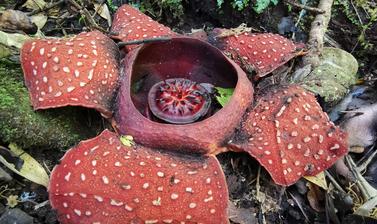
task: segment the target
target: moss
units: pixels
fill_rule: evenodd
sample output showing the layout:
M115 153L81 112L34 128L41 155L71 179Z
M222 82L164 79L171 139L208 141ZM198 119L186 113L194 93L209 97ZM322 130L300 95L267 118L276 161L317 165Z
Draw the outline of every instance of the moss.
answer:
M77 143L82 139L86 139L95 135L94 131L80 118L76 115L81 113L79 108L68 108L38 111L34 111L31 106L27 89L23 85L22 73L21 69L0 61L0 138L3 143L8 143L13 142L25 148L44 148L65 149Z
M300 80L301 84L307 89L319 95L323 98L325 102L330 103L335 103L345 96L350 86L356 83L357 77L358 64L356 60L352 55L345 51L337 48L325 47L320 58L320 65L313 70L304 80Z
M183 21L184 12L183 1L181 0L166 0L162 1L150 0L139 1L131 0L130 3L141 10L141 11L150 15L155 19L159 20L161 19L165 19L169 24L172 23L182 23Z

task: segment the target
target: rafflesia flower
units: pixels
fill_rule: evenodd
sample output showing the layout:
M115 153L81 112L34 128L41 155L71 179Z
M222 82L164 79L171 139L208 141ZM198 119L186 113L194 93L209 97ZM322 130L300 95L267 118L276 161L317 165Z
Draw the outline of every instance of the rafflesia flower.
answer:
M156 38L160 40L139 45L128 45L123 50L128 54L121 59L117 44L109 37L99 32L82 33L69 39L44 39L29 41L22 48L21 57L25 80L34 109L43 109L66 106L82 106L96 109L112 122L115 132L104 130L99 136L82 142L68 151L52 172L48 191L52 207L56 209L61 223L228 223L227 213L228 193L224 175L215 155L228 150L246 151L264 166L277 184L291 185L304 175L314 175L328 168L347 151L345 134L331 123L312 94L297 86L280 86L267 90L265 94L259 94L253 103L253 88L245 73L238 64L225 56L219 49L204 41L177 34L128 5L123 5L116 13L112 30L116 35L111 38L128 42ZM255 68L260 77L293 57L297 51L297 45L279 36L270 34L243 34L239 36L215 37L215 44L231 54L241 66L249 65ZM225 107L220 107L214 97L215 87L234 88L233 94ZM136 144L122 144L121 135L132 135Z

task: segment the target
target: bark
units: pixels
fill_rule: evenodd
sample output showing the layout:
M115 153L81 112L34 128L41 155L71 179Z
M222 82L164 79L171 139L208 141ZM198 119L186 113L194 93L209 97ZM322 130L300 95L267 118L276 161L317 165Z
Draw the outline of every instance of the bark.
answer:
M322 14L318 14L315 18L311 25L311 31L310 29L308 44L309 50L308 54L304 56L303 61L304 65L311 65L313 69L313 67L319 66L319 57L322 51L324 44L324 36L327 30L328 25L331 17L331 8L334 0L320 0L319 4L317 8L325 12Z

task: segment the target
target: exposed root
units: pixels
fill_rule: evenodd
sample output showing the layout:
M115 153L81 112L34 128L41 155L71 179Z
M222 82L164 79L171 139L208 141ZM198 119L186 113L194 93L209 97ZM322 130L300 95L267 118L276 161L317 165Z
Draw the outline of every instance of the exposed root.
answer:
M309 34L309 39L308 43L309 53L303 57L303 61L304 65L310 65L313 67L319 66L319 57L322 51L324 43L324 36L328 26L331 16L331 8L334 0L320 0L318 5L318 9L322 10L325 12L317 15L311 25L311 30Z

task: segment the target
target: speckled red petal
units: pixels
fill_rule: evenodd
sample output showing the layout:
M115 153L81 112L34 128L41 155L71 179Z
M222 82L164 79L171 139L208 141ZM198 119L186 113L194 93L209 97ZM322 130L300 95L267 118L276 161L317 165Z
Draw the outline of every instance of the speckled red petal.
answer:
M262 77L273 71L280 66L286 63L297 55L297 52L304 46L301 44L297 44L277 34L267 33L256 34L245 32L238 35L221 36L230 31L223 29L218 29L218 28L213 31L211 35L214 36L214 44L222 50L234 60L243 68L247 70L253 69L257 74L257 78Z
M77 106L82 106L96 109L101 112L104 116L111 116L112 113L110 104L113 98L114 93L117 88L119 73L119 52L117 46L111 39L99 32L90 32L88 33L82 33L70 39L40 39L26 42L23 46L21 52L21 61L26 85L29 90L32 103L35 109L42 109L66 106L68 105Z
M139 146L127 147L122 145L115 133L106 130L96 138L81 142L78 146L67 152L59 165L55 167L51 175L49 190L51 205L58 211L59 219L62 223L162 223L228 223L227 214L228 193L224 175L218 162L214 156L206 157L194 157L182 154L163 153L157 150Z
M135 8L129 5L125 4L120 7L115 14L111 30L113 33L117 34L113 37L120 40L125 42L139 40L155 38L160 37L175 36L179 35L171 31L171 29L153 20L148 16L144 14ZM128 51L134 49L138 45L130 45L126 47Z
M266 169L277 184L284 185L290 185L294 183L303 176L310 176L315 175L331 166L338 159L342 156L347 153L347 138L346 134L333 124L317 102L313 94L298 86L283 86L268 91L267 93L258 97L255 103L255 107L246 115L242 123L239 138L233 141L238 147L242 148L261 163Z

